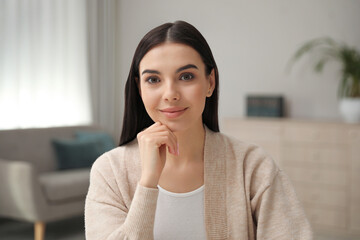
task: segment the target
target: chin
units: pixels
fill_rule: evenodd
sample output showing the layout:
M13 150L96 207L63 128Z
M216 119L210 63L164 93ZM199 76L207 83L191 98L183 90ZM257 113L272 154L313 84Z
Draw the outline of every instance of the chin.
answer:
M180 132L185 130L189 128L189 125L187 124L185 124L181 122L176 122L172 121L174 122L168 121L160 121L161 123L165 125L173 132Z
M162 124L167 126L172 132L181 132L186 130L190 128L190 125L188 121L182 120L177 120L177 121L165 119L158 119L155 121L158 121L162 123Z

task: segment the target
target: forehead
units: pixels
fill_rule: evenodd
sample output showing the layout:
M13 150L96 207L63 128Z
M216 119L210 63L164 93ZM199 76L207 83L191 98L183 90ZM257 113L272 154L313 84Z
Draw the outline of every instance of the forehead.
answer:
M152 69L156 70L177 68L189 64L195 64L199 68L204 68L204 64L200 55L196 50L189 46L184 44L178 43L163 43L153 48L145 54L140 62L139 67L140 72L146 69Z

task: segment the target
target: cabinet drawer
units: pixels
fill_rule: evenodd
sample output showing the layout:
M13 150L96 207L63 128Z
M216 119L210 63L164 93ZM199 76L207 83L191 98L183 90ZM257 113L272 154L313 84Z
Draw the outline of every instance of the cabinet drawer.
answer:
M307 204L315 206L321 206L334 207L340 209L345 209L348 203L349 194L346 190L342 190L326 189L312 186L312 187L301 185L294 182L294 186L297 194L301 202Z
M351 230L360 232L360 205L356 205L358 206L351 206L350 209L350 228Z
M299 142L323 143L338 144L343 144L347 139L346 129L338 125L330 124L302 124L294 124L286 125L284 129L284 136L285 140Z
M356 180L359 184L360 182L360 131L356 132L354 131L349 133L353 136L352 137L353 141L351 145L351 167L353 175L357 178Z
M340 169L345 170L348 168L350 160L347 146L337 147L322 146L318 146L303 144L295 144L287 143L282 146L282 157L283 161L295 166L300 164L302 166L310 168L323 169Z
M351 198L352 204L356 205L360 207L360 180L358 175L356 181L353 181L356 179L352 178L351 187Z
M356 175L360 175L360 146L360 142L359 145L355 146L353 146L351 153L351 165L354 172L355 170Z
M272 156L274 160L278 162L280 159L280 143L276 141L270 141L260 140L256 138L252 137L244 136L239 137L234 135L229 134L227 135L232 136L238 139L247 143L252 143L257 145L261 147L268 153Z
M355 128L354 126L354 128L349 130L349 135L348 133L349 138L353 141L351 142L355 142L360 143L360 127Z
M346 215L345 211L332 209L323 209L315 208L304 206L304 209L307 216L312 226L317 227L329 227L337 229L345 229L347 221L346 220Z
M334 170L315 169L296 167L288 165L284 165L284 169L285 171L292 181L297 182L301 182L305 183L316 184L313 186L328 186L347 187L349 181L349 177L346 171Z
M252 141L254 143L264 149L264 151L270 155L275 161L275 162L279 163L280 159L280 147L279 143L274 142L256 141L258 142Z
M222 121L221 131L222 132L239 139L248 142L264 141L268 142L279 141L281 134L281 129L280 125L275 122L268 122L259 120L249 121L243 120L245 121L239 121L228 119Z

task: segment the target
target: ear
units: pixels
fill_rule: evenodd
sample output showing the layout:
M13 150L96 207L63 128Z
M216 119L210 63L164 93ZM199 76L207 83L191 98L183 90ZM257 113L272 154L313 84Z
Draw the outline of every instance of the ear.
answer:
M206 96L209 97L211 97L213 92L215 88L215 76L214 69L212 69L208 77L209 83L209 88Z
M135 81L137 85L139 92L140 97L141 95L141 89L139 79L138 77L135 77Z

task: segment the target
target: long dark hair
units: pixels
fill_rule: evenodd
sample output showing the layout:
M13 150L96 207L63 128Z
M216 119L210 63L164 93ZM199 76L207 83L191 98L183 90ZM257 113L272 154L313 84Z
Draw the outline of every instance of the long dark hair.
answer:
M217 66L210 48L205 39L197 29L189 23L182 21L177 21L173 23L166 23L155 28L146 34L140 42L135 52L126 84L125 89L125 107L122 131L120 139L120 146L132 141L137 135L141 131L145 128L151 126L154 122L147 113L139 92L138 85L135 79L140 79L139 74L139 65L141 60L148 51L154 47L162 43L167 42L181 43L189 46L196 50L200 55L206 67L206 74L209 75L214 68L215 82L215 88L211 97L207 97L204 110L202 116L203 123L212 131L219 132L218 119L218 100L219 78Z

